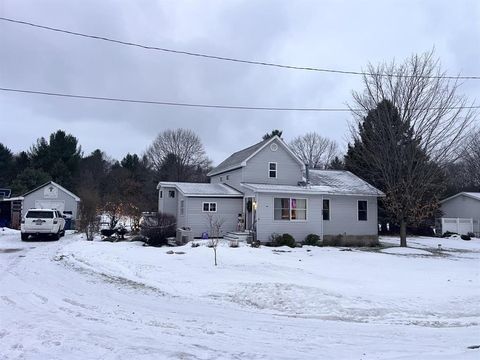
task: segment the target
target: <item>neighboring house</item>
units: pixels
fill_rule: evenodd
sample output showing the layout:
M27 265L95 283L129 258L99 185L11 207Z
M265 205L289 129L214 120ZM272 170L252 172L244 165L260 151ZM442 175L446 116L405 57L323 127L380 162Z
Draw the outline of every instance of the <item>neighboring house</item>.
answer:
M209 173L212 182L205 184L160 182L157 188L159 192L159 211L175 215L179 226L190 227L197 238L205 232L209 232L208 215L224 219L223 231L254 230L258 241L267 242L273 233L289 233L298 241L303 241L307 234L315 233L323 239L330 239L341 235L343 239L350 240L367 244L378 241L377 198L384 194L348 171L308 170L302 162L279 137L275 136L233 154Z
M60 185L52 181L50 181L24 194L23 197L22 218L28 209L33 208L42 208L55 209L60 211L67 217L67 224L72 223L72 227L76 219L78 219L80 198ZM70 227L66 225L66 230Z
M443 216L440 220L441 232L442 234L448 231L461 234L474 233L478 236L480 236L480 192L460 192L460 193L440 201L441 209Z

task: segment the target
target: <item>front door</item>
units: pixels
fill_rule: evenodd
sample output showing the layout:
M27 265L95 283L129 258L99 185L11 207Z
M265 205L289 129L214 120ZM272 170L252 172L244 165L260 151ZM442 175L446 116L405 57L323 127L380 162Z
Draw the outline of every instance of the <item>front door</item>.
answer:
M255 205L254 207L255 202L255 198L253 197L248 197L246 198L245 199L245 229L248 230L253 230L255 223Z

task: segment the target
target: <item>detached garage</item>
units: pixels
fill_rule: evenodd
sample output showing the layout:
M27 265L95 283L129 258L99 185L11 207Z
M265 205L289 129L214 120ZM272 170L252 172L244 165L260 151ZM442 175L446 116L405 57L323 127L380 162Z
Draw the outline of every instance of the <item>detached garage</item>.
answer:
M42 208L55 209L61 211L67 218L66 228L68 229L68 223L73 223L78 218L79 212L79 206L80 198L60 185L52 181L51 181L33 190L30 191L23 195L22 218L28 209L33 208ZM67 220L72 219L71 222ZM73 228L73 225L69 228Z
M462 192L440 201L443 216L441 219L441 233L448 231L462 234L473 233L477 236L480 236L480 192Z

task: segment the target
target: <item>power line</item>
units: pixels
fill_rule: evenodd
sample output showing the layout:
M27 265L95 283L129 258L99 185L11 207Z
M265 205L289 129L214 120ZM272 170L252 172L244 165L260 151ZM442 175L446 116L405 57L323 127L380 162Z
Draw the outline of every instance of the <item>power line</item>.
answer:
M232 62L274 67L288 69L341 74L348 75L368 75L366 76L374 75L388 77L402 77L406 78L410 77L429 78L435 79L442 78L449 79L472 80L480 80L480 76L431 76L405 75L382 73L384 74L359 71L354 71L334 69L321 68L300 66L281 64L269 62L251 60L227 57L187 51L179 50L147 45L100 36L87 34L33 23L4 17L0 17L0 20L4 21L33 27L51 31L63 33L75 36L105 41L123 45L141 48L149 50L159 51L184 55Z
M160 101L133 99L123 98L103 97L95 96L60 93L22 89L6 88L0 86L0 91L19 93L40 95L56 97L71 98L90 100L118 102L170 106L181 107L204 108L240 110L282 111L294 111L317 112L340 112L361 111L361 109L337 108L312 108L278 107L241 106L231 105L208 104ZM458 107L435 108L436 107L420 109L421 111L436 110L447 110L470 109L480 109L480 106L456 106Z

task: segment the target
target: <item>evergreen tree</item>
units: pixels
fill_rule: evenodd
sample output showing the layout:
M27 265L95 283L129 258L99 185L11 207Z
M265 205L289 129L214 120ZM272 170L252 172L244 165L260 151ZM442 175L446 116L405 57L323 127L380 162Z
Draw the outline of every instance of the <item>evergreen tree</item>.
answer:
M64 187L74 190L74 178L77 174L78 169L81 157L81 148L78 144L78 140L73 135L67 134L63 130L59 130L51 134L48 142L44 137L37 140L37 143L31 147L29 154L31 160L31 164L36 168L42 170L50 175L53 181L60 183Z
M358 125L358 130L353 145L349 144L348 151L345 157L345 168L349 170L384 192L387 196L383 200L383 208L388 216L400 225L401 239L402 246L406 246L406 224L417 224L432 215L438 207L438 197L443 187L443 180L442 173L439 167L429 159L420 146L421 139L415 138L413 128L407 119L402 119L398 111L389 100L382 100Z
M9 148L0 143L0 188L9 188L14 177L15 173L15 167L14 156Z
M267 140L275 136L281 137L283 133L283 131L281 130L275 129L270 132L271 133L266 133L262 138L263 140Z

